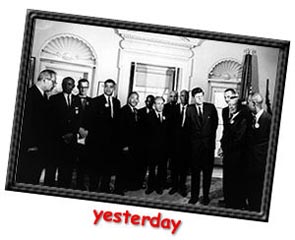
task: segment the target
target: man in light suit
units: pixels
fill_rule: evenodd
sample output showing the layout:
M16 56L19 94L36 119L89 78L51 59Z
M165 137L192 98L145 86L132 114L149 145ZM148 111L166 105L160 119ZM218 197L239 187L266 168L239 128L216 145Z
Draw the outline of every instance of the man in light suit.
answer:
M261 206L263 194L263 190L265 171L270 131L271 121L271 115L266 112L263 108L263 99L262 95L258 93L255 93L249 96L248 106L252 113L252 123L249 132L249 138L248 140L249 148L248 164L247 173L248 193L247 197L249 210L254 211L261 211Z
M22 129L19 158L17 169L16 181L22 183L39 184L40 177L42 171L50 160L48 157L51 149L51 137L50 135L51 131L49 118L50 114L49 109L49 104L47 94L49 92L53 89L56 84L56 73L51 70L43 70L39 75L36 83L28 90L26 98Z
M119 158L119 136L118 138L119 127L120 101L113 96L116 85L115 80L109 79L104 82L104 93L101 95L92 99L89 109L89 113L87 119L85 129L88 129L88 135L86 139L86 145L89 152L89 159L91 167L90 180L90 191L100 191L106 193L111 193L110 184L111 176L116 174L117 162Z
M217 127L218 123L218 117L216 108L213 104L204 102L204 92L201 88L197 87L192 90L192 96L195 100L195 104L189 105L187 111L187 126L190 133L190 138L192 149L192 154L191 171L192 175L191 186L191 198L189 201L190 204L196 204L199 200L200 178L200 173L203 172L203 199L202 203L205 205L208 205L210 200L209 197L209 192L210 188L214 162L214 155L216 132Z

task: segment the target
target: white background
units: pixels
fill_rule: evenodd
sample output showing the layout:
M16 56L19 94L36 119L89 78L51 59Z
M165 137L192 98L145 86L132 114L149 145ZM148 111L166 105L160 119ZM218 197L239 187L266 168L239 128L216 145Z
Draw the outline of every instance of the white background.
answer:
M25 19L26 9L36 9L115 19L157 24L189 28L281 39L295 41L294 19L294 7L290 4L294 1L260 1L254 0L240 1L204 1L200 2L196 0L166 1L154 0L145 1L135 0L116 1L112 0L100 1L63 1L59 0L41 1L23 1L7 0L1 2L0 19L1 28L0 47L1 90L0 98L1 126L0 186L0 239L81 239L85 240L104 239L138 239L142 240L173 239L249 239L253 238L268 239L294 239L295 190L294 185L295 168L294 145L294 78L294 53L291 46L285 92L284 104L280 132L269 222L265 223L227 218L127 206L38 195L4 191L11 134L18 78ZM143 227L103 222L96 226L93 225L94 218L92 213L92 209L119 211L123 211L127 209L133 213L151 215L155 215L160 211L165 217L179 219L183 222L175 236L166 230L154 229L149 226Z

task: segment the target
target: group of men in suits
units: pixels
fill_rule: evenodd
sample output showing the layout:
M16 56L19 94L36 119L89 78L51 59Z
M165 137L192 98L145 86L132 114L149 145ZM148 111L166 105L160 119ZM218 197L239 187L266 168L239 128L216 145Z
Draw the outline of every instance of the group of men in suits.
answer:
M42 170L45 169L44 185L71 188L74 169L76 173L76 185L77 189L124 195L125 191L135 190L146 188L145 194L157 193L162 194L164 189L170 188L169 194L178 193L184 197L188 194L186 181L189 169L191 173L191 196L189 203L194 204L199 201L206 206L210 201L209 195L214 163L214 154L218 121L217 110L213 104L204 102L204 91L197 86L191 92L194 103L189 105L189 91L181 90L178 103L178 94L175 90L170 92L168 103L160 96L147 95L144 108L138 109L139 93L131 92L128 97L127 104L122 107L120 101L113 96L117 84L111 79L105 80L103 94L94 98L87 97L89 83L87 79L80 79L78 83L79 95L72 94L76 82L70 76L62 80L62 92L47 98L47 93L53 89L56 83L56 72L46 69L40 73L36 84L28 90L23 123L17 174L16 178L18 182L38 184ZM222 111L224 128L220 153L223 157L224 171L223 189L226 206L233 208L244 208L248 203L250 210L259 211L261 203L267 147L270 125L270 117L262 108L263 99L260 94L251 95L248 108L239 102L233 89L226 89L225 99L229 106ZM201 174L203 197L199 199ZM116 176L112 190L111 185L111 176Z
M225 100L228 106L222 109L223 126L224 126L219 153L223 158L223 184L224 202L226 207L237 209L245 209L253 211L260 211L263 194L263 188L265 171L271 121L271 116L262 108L263 98L260 93L254 93L249 96L248 105L243 105L241 101L238 97L234 89L229 88L225 90L224 95Z

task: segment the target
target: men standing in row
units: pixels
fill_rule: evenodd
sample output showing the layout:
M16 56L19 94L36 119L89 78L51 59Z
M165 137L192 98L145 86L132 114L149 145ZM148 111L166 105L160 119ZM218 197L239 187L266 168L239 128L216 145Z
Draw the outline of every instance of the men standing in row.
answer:
M149 140L148 167L149 173L147 183L147 187L146 194L149 194L155 191L159 194L163 193L164 184L166 183L167 169L167 123L166 117L163 113L165 99L162 97L156 97L155 99L154 108L156 110L151 113L148 119L148 142Z
M271 123L271 116L264 110L262 106L263 102L263 98L260 93L255 93L249 97L249 108L253 114L252 123L250 128L249 137L249 152L247 173L248 185L248 190L247 194L248 200L249 210L254 211L260 211L263 193L263 189L265 172L266 162Z
M72 94L72 90L74 89L75 85L74 79L70 77L65 77L62 82L62 92L57 94L50 97L51 113L51 118L52 120L54 148L52 162L46 171L50 178L50 185L54 185L56 171L58 168L58 186L61 187L67 188L71 187L73 171L76 159L77 147L77 136L79 128L79 113L80 105L78 96Z
M174 148L174 154L171 158L171 169L172 187L168 194L173 194L179 192L184 198L187 194L186 185L186 181L188 166L190 162L191 156L191 151L189 135L186 122L186 113L188 104L189 94L185 89L180 92L180 103L176 105L174 112L176 113L170 114L175 116L175 123L172 129L173 133L172 142L174 142L173 146L169 146Z
M51 124L49 120L49 104L47 94L49 92L53 89L56 83L56 73L51 70L43 70L39 75L36 84L29 89L27 93L24 113L21 137L19 159L17 169L16 181L22 183L39 184L39 182L42 170L46 167L49 161L50 143L51 136L49 127Z
M209 204L209 193L214 162L214 155L216 132L217 127L218 123L218 117L216 108L213 104L204 102L204 92L201 88L197 87L192 90L192 96L195 100L195 104L188 106L187 113L187 118L188 130L190 134L190 137L192 149L192 153L191 172L192 176L191 183L191 198L189 201L190 204L194 204L199 201L200 179L200 173L203 172L203 204L205 205Z
M119 123L120 101L116 98L112 96L115 90L116 84L113 79L109 79L104 82L104 93L97 97L93 98L90 105L89 114L85 128L88 130L88 135L86 139L86 144L89 155L90 166L91 170L90 177L90 191L97 191L100 183L100 192L111 193L110 184L111 175L114 174L114 170L117 166L119 144L118 137L119 127Z

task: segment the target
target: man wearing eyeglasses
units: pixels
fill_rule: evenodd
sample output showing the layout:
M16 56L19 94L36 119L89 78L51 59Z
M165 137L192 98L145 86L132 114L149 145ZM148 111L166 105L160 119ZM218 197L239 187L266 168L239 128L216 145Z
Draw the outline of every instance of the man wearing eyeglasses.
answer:
M27 91L24 113L23 118L22 131L18 164L17 169L17 182L35 184L39 184L39 182L42 171L46 166L48 155L50 151L50 132L49 125L50 127L49 114L49 104L47 94L49 92L56 86L56 72L47 69L40 72L36 83Z

